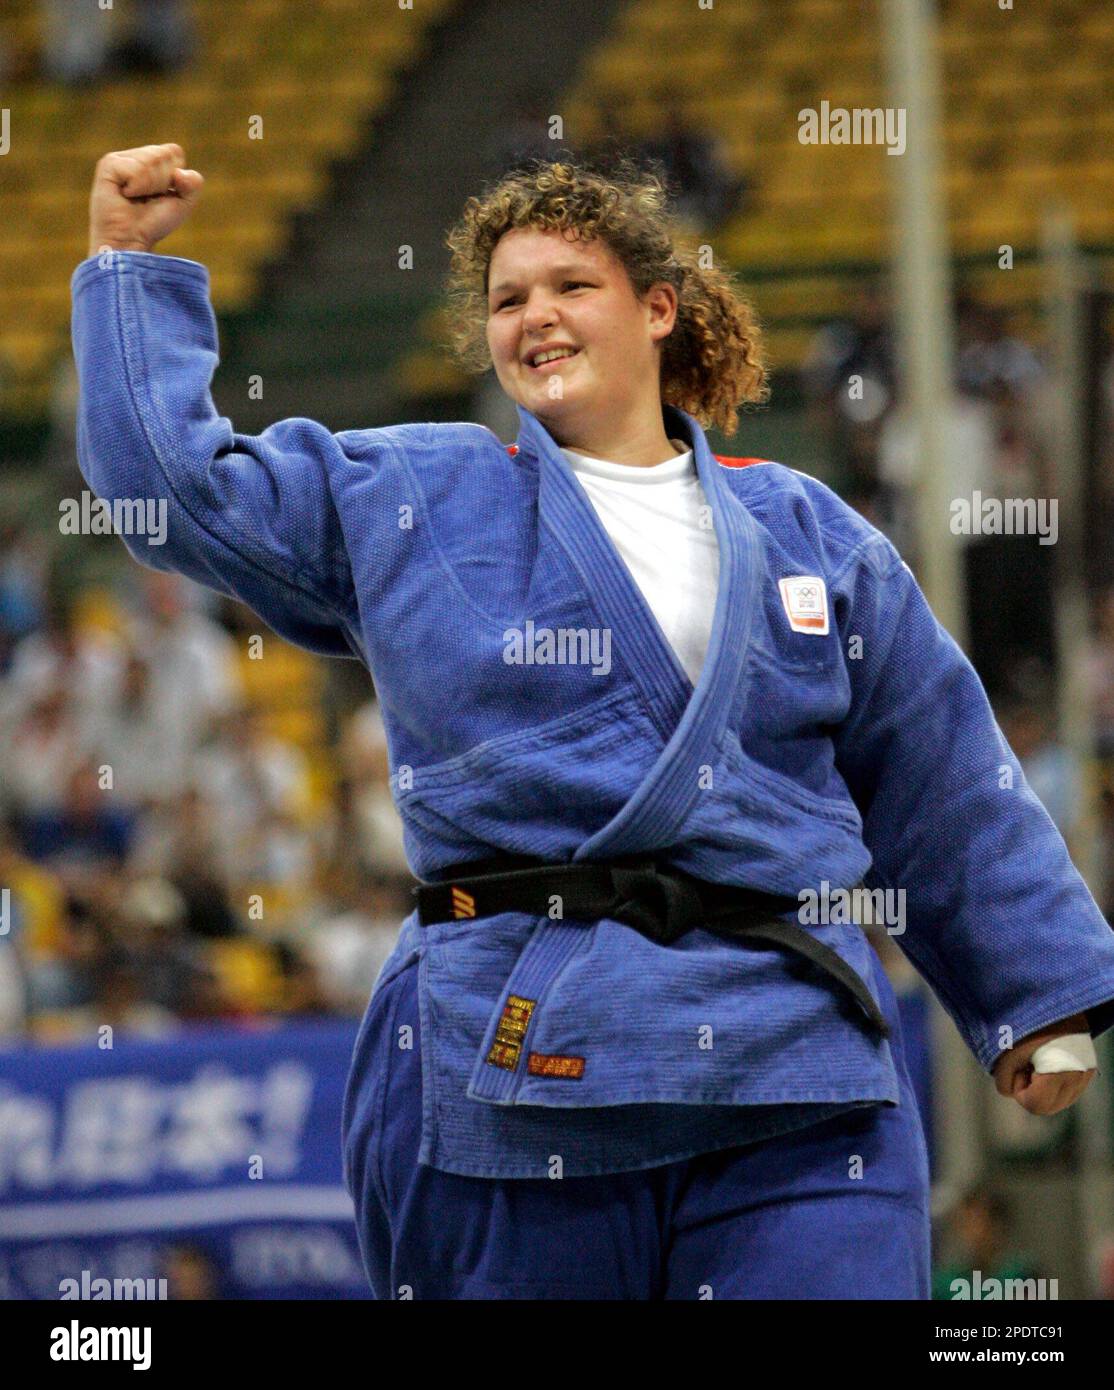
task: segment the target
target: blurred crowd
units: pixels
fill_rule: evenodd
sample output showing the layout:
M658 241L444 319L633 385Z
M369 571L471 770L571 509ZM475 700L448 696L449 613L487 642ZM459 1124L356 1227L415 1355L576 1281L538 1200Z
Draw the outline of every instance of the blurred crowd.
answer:
M339 717L331 749L273 730L284 716L262 708L256 683L244 681L250 633L260 626L244 609L176 576L128 566L134 587L121 601L101 591L61 586L37 532L10 527L0 542L0 882L5 892L0 938L0 1035L28 1034L42 1040L93 1038L102 1025L158 1036L186 1021L361 1012L408 907L410 879L391 795L384 734L367 680L362 702ZM264 688L275 661L278 640L267 634L260 661Z
M0 30L0 81L26 79L39 76L76 88L131 75L170 75L188 66L197 51L197 36L187 0L85 0L39 0L39 43L34 52L17 51Z
M1094 719L1093 756L1083 765L1061 743L1055 717L1056 683L1061 680L1056 639L1056 544L1042 543L1040 534L960 534L967 626L967 649L1028 779L1071 847L1079 832L1090 777L1098 780L1100 881L1108 883L1103 909L1114 918L1114 567L1105 500L1114 468L1114 353L1103 372L1089 443L1084 537L1091 634L1078 676L1088 691ZM916 571L920 560L915 497L916 463L911 425L902 401L892 309L885 285L875 280L862 285L850 312L817 332L801 372L811 419L831 460L842 495L886 533ZM956 499L978 502L1057 498L1054 385L1039 352L1011 327L1007 313L965 288L957 295L954 402L945 432Z
M620 92L607 93L594 117L597 130L607 133L595 141L576 141L577 152L590 158L602 157L622 151L641 161L654 161L665 174L675 208L682 220L713 232L722 227L731 216L745 209L751 182L750 176L735 169L725 141L713 130L686 116L680 92L666 86L655 97L657 135L644 137L631 117L631 102ZM522 99L512 120L494 135L486 154L490 174L502 174L508 168L535 158L554 159L556 151L566 148L564 131L555 124L556 113L528 93Z
M1055 1283L1057 1269L1035 1256L1018 1235L1018 1209L1002 1186L994 1183L980 1183L961 1194L935 1230L932 1290L932 1299L985 1301L1005 1298L1066 1297ZM1091 1255L1091 1278L1097 1298L1114 1300L1114 1240L1107 1238L1098 1243ZM1034 1292L1034 1284L1025 1292L1007 1292L1009 1281L1045 1281L1043 1292Z

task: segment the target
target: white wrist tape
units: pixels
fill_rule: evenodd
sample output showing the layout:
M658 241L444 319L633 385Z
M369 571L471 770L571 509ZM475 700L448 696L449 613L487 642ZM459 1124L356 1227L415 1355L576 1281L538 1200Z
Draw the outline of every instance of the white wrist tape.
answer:
M1088 1032L1061 1036L1043 1044L1033 1053L1031 1061L1034 1072L1042 1074L1095 1069L1098 1064L1092 1037Z

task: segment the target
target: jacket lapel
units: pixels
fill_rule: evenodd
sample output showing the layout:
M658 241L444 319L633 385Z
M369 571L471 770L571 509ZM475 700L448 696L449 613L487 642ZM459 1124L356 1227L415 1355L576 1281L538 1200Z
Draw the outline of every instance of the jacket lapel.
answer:
M695 690L562 452L535 416L519 405L519 450L537 458L540 472L539 503L541 523L565 550L604 626L612 630L612 643L632 677L664 742L662 753L619 813L579 847L575 859L596 859L670 846L699 791L701 767L713 761L737 695L750 638L761 551L756 522L728 489L697 420L677 408L663 404L666 433L691 440L700 481L712 513L720 554L718 591L708 652Z

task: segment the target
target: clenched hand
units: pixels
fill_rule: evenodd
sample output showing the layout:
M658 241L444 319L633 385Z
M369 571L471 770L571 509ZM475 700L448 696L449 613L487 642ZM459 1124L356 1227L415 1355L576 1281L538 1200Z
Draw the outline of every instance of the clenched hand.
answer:
M90 200L89 256L93 256L105 249L147 251L181 225L197 205L204 179L199 172L185 167L184 151L177 143L145 146L106 154L97 162Z

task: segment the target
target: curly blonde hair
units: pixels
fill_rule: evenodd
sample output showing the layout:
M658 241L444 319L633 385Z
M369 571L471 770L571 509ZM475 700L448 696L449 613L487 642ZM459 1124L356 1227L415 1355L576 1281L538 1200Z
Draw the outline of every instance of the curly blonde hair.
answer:
M700 249L685 244L668 205L668 193L663 176L623 155L605 171L573 156L553 161L533 160L505 174L479 197L468 198L461 217L445 238L452 255L446 290L449 348L466 371L478 374L492 366L486 338L489 266L497 242L508 230L527 226L543 230L575 230L581 240L601 237L625 268L635 294L641 298L655 283L668 282L678 293L678 311L672 332L664 339L661 366L661 400L689 412L704 427L714 426L729 436L736 432L739 404L760 403L769 396L760 329L754 312L729 271L704 264Z

